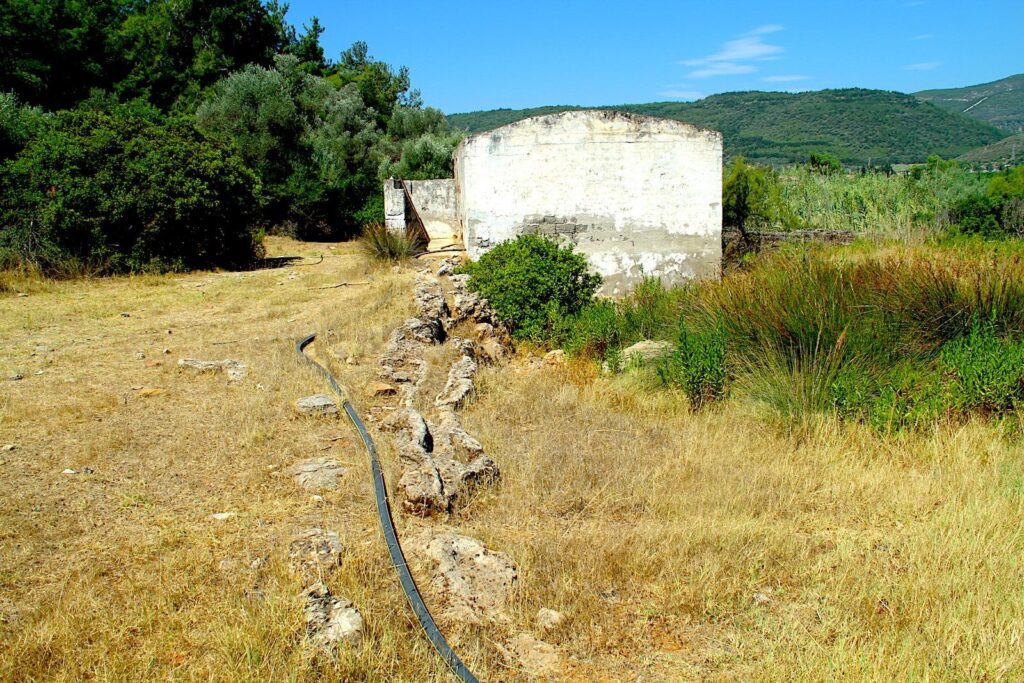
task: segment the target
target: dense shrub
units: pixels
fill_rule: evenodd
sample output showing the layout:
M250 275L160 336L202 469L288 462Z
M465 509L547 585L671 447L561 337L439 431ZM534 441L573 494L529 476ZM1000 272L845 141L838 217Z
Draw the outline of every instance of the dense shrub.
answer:
M354 84L339 89L326 80L306 73L297 57L279 55L272 70L252 64L220 81L211 96L197 109L196 120L202 130L230 141L261 179L267 198L266 217L273 226L288 226L297 237L340 237L354 234L359 227L355 217L371 196L379 195L376 158L370 151L377 139L373 112L366 106Z
M40 128L44 119L40 109L21 105L13 93L0 92L0 162L18 153Z
M591 301L601 282L601 278L588 272L589 267L585 258L545 237L534 235L523 235L513 240L501 243L483 255L478 261L467 264L462 271L470 274L469 288L487 298L499 316L511 329L517 339L543 340L552 336L562 318L575 315Z
M749 165L743 157L735 157L726 170L722 188L723 221L726 226L738 228L744 233L750 230L768 228L775 226L790 227L794 225L795 217L789 207L782 201L781 190L778 175L771 167Z
M55 114L22 151L3 166L0 182L0 247L6 259L30 263L54 274L83 264L100 272L115 272L237 266L249 263L261 248L254 222L260 206L260 184L239 158L220 144L209 141L187 123L162 121L158 116L145 116L126 105L110 111L71 111Z
M984 192L964 197L952 205L951 216L955 231L964 234L976 234L988 238L998 238L1024 235L1024 167L1018 167L991 178Z
M684 324L680 325L676 349L672 354L661 361L657 369L658 375L663 384L680 387L688 397L693 408L698 410L708 403L722 398L725 394L726 382L726 342L724 331L718 326L702 331L692 331Z
M963 413L977 411L987 414L999 414L1011 411L1024 399L1024 342L999 336L991 323L976 323L968 335L951 341L943 347L939 360L940 366L953 385L952 398L952 407Z

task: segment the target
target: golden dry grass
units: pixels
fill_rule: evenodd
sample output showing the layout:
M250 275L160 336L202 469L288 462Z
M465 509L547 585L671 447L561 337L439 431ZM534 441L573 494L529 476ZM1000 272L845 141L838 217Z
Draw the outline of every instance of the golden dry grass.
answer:
M370 266L354 249L271 240L271 255L325 253L323 264L261 271L60 282L13 278L0 304L0 444L19 444L0 458L0 603L17 607L18 620L0 626L0 680L451 680L418 633L395 580L378 531L366 458L345 422L299 420L291 402L327 386L294 356L293 340L314 329L324 335L316 350L322 357L355 355L358 365L332 364L365 416L373 405L362 393L389 332L410 312L412 273ZM1021 678L1024 628L1024 455L1018 438L985 424L902 440L882 439L860 428L829 423L791 434L776 427L752 406L736 402L692 416L679 396L650 387L642 376L599 377L589 364L535 369L516 362L481 372L479 395L463 417L502 468L503 480L448 520L433 521L478 537L517 560L520 579L506 622L447 631L458 651L483 680L521 680L524 674L499 648L511 634L532 630L538 606L564 611L569 623L548 637L564 656L566 680L1009 680ZM284 566L289 536L312 525L338 530L346 547L344 566L328 583L362 610L369 629L365 647L334 662L311 656L302 643L301 584ZM330 454L351 465L342 489L319 504L279 471L299 459ZM239 358L251 367L248 378L231 386L222 375L193 376L177 371L177 357ZM378 437L390 481L399 475L386 438ZM407 536L431 524L398 515L399 531ZM423 392L431 396L444 377L433 373ZM442 374L447 350L429 355ZM208 515L231 510L240 514L220 523ZM344 281L368 285L317 290ZM61 475L67 467L95 474ZM25 380L5 381L16 370Z

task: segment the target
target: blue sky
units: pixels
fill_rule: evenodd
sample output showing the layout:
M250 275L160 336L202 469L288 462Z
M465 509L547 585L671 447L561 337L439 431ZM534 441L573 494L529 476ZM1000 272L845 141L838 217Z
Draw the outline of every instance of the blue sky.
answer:
M737 0L694 3L653 0L603 2L576 0L497 2L290 0L289 20L300 26L316 15L326 29L321 41L332 58L356 40L368 42L372 56L392 64L408 66L425 103L450 113L504 107L517 108L552 104L603 105L669 100L688 100L732 90L809 90L845 87L863 87L905 91L976 84L1024 72L1024 1L931 0L776 2Z

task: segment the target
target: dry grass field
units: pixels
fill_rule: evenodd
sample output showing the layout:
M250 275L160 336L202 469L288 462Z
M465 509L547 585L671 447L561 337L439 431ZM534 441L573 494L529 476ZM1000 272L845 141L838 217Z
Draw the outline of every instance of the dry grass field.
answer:
M271 239L270 256L303 255L301 263L260 271L49 282L9 279L0 307L0 446L0 500L0 680L453 681L421 637L398 587L379 532L366 457L346 422L300 419L291 408L296 398L328 389L294 354L294 340L314 329L323 335L316 348L332 365L365 416L373 405L364 392L388 333L411 312L412 267L373 266L349 245L320 245ZM883 438L864 428L829 422L789 431L740 400L691 415L682 396L655 387L642 373L602 378L591 363L535 366L521 356L508 365L485 369L462 420L502 468L502 480L449 519L428 523L397 514L400 534L409 535L432 523L477 537L516 560L520 575L506 621L472 627L447 626L449 639L481 680L525 680L525 673L502 653L511 635L536 631L534 616L540 606L565 612L568 622L544 639L558 646L565 681L758 680L1018 680L1024 677L1024 461L1020 436L983 422L920 436ZM369 630L363 646L333 662L303 647L301 584L286 568L286 546L292 534L311 525L337 530L345 546L344 564L329 586L361 608ZM349 465L342 490L316 501L281 471L296 461L323 454ZM250 367L243 381L181 372L176 360L238 358ZM400 473L387 438L377 437L391 482ZM238 515L218 522L211 514L231 511Z

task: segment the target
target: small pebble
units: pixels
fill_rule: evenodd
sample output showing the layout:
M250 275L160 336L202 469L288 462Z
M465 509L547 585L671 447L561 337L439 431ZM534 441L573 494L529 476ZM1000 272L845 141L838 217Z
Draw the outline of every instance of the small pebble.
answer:
M11 452L19 448L18 444L7 444L2 447L2 452Z
M64 470L63 469L62 474L71 475L77 474L77 471L71 468L68 468Z
M144 360L146 357L144 352L138 352L135 354L135 358L139 360Z
M216 513L210 515L211 519L219 521L223 521L231 519L237 516L238 513L233 511L226 512Z

